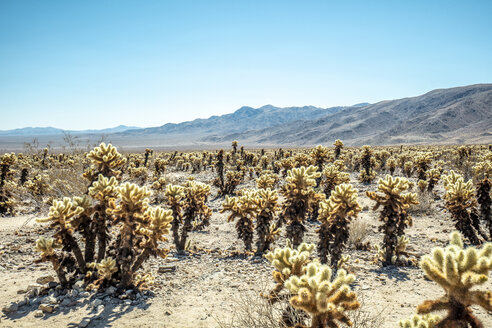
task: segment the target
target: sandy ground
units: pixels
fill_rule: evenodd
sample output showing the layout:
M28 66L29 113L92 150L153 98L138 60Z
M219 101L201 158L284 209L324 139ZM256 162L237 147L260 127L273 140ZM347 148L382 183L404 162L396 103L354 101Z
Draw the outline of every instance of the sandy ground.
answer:
M26 298L26 290L40 277L55 274L49 263L36 264L32 261L38 257L34 249L35 240L42 234L50 234L31 216L0 218L0 306L5 307L13 302L19 308L15 312L1 315L0 327L157 327L245 327L240 318L241 314L252 310L256 304L264 304L258 293L267 291L274 286L271 276L272 268L265 259L237 254L244 246L237 238L233 223L227 223L225 214L218 213L222 200L209 200L208 204L213 210L211 225L203 232L194 232L191 237L192 247L200 250L182 257L172 249L168 259L150 259L144 268L157 276L154 291L138 300L120 300L101 294L84 294L82 290L65 305L58 304L63 298L57 298L54 312L37 317L40 298ZM350 249L346 252L352 256L348 266L357 277L354 288L365 300L362 311L382 318L384 328L397 327L400 319L410 317L421 302L441 296L442 292L438 285L426 279L418 267L382 267L372 262L374 251L359 251ZM444 208L442 200L436 200L426 213L413 213L414 225L406 231L411 241L411 250L418 257L428 253L433 246L445 246L453 227L449 214ZM365 190L376 190L376 184L362 185L352 175L352 182L359 191L359 202L364 209L358 217L368 220L370 226L368 240L374 245L382 242L382 234L378 232L377 212L372 211L372 201L365 196ZM479 309L473 309L486 327L492 327L492 315ZM317 243L316 223L309 223L305 241ZM198 180L210 182L210 174L204 173L197 175ZM481 289L492 290L492 284L489 280ZM172 178L180 182L187 176L178 174ZM283 245L286 240L282 236L274 246ZM159 273L161 267L171 268L169 272ZM247 181L243 187L253 187L253 181Z

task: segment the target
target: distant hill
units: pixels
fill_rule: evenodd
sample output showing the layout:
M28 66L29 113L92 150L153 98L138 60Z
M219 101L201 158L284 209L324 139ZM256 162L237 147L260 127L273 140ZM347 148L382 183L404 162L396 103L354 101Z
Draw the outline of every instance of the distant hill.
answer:
M147 128L142 129L125 131L121 135L170 134L179 134L198 135L203 136L213 134L217 134L238 133L256 129L268 128L300 120L311 120L323 117L327 115L335 113L347 107L320 108L312 106L279 108L271 105L266 105L259 108L255 108L244 106L232 113L219 116L212 116L207 119L198 119L177 124L169 123L159 127Z
M46 136L50 135L51 136L62 135L66 132L74 135L95 134L104 134L122 132L128 130L134 129L138 129L138 127L127 126L123 125L118 126L113 128L109 128L97 130L66 130L50 127L30 127L8 130L0 130L0 136Z
M244 144L310 145L333 142L336 138L353 145L372 144L426 143L492 143L492 84L480 84L469 86L434 90L420 96L396 100L382 101L378 103L361 107L353 106L318 119L294 122L267 129L257 130L221 136L206 136L203 141L223 142L237 140Z

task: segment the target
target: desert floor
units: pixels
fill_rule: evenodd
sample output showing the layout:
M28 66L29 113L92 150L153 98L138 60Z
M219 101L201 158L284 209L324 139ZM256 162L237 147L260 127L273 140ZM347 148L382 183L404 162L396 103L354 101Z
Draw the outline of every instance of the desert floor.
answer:
M0 327L230 327L254 327L253 323L246 323L245 318L254 320L257 310L265 307L265 303L259 294L268 291L275 285L271 276L272 268L267 260L249 255L244 255L242 242L237 239L234 223L228 223L225 214L218 213L223 199L213 200L217 192L214 188L208 204L213 210L211 225L202 232L193 232L191 236L192 254L178 255L168 240L171 251L167 259L150 259L143 268L157 276L153 292L134 300L113 298L104 293L89 293L81 290L64 295L55 294L30 298L26 296L30 285L36 284L38 278L55 275L50 263L33 263L38 256L34 248L35 240L41 235L48 236L51 232L35 221L36 215L0 218L0 307L9 307L14 311L1 315ZM358 277L353 287L364 301L359 315L379 318L384 328L397 327L400 319L410 317L421 302L442 296L443 292L438 285L424 277L422 270L417 267L382 267L372 261L375 251L360 251L349 248L346 253L352 256L347 268ZM444 209L442 199L434 200L428 211L412 213L414 224L406 231L411 242L410 249L417 258L429 252L434 246L445 246L453 226L449 213ZM361 185L352 174L351 181L359 191L359 202L363 208L359 217L368 222L369 227L367 240L373 245L381 243L383 238L377 229L380 223L377 218L379 213L372 210L372 201L364 194L368 190L376 190L377 184ZM492 314L474 307L474 311L483 322L485 327L492 327ZM317 243L316 223L309 223L305 241ZM54 312L42 314L38 309L40 302L50 302ZM210 183L213 177L207 172L193 176L200 181ZM189 174L172 173L173 183L183 182ZM285 245L284 231L273 247ZM239 187L254 187L253 179ZM480 288L491 290L492 285L490 281ZM357 323L354 327L372 327ZM257 323L255 327L261 327L265 323ZM442 188L436 194L442 197Z

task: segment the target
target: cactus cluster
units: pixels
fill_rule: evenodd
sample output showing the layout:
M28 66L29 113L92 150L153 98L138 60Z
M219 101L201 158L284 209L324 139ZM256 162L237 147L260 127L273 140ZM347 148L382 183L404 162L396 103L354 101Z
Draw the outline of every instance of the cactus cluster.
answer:
M351 184L341 184L336 187L329 199L320 203L319 218L321 225L318 231L319 236L318 251L322 263L327 263L327 255L330 254L331 266L336 271L344 249L349 237L349 225L352 219L356 217L361 210L357 200L357 190L353 188Z
M119 168L126 162L112 145L101 144L87 155L97 172L105 172L108 176L101 173L92 181L87 191L88 196L71 198L65 197L62 201L54 200L47 218L38 219L39 222L49 222L54 232L53 238L40 238L36 243L36 249L41 252L41 261L51 261L61 283L65 288L71 285L78 274L84 274L86 282L96 286L112 284L122 289L137 287L137 272L150 256L166 257L168 250L160 248L158 243L165 240L173 221L172 211L149 206L149 197L151 193L147 188L128 183L119 185L116 178L119 174ZM94 176L85 174L89 179ZM96 240L98 247L96 255Z
M294 168L288 172L288 175L282 193L286 199L283 205L281 216L287 223L287 238L293 241L294 248L301 244L306 229L304 225L304 222L311 207L316 200L315 196L316 193L313 187L316 185L316 179L320 177L321 175L315 166L306 167L302 166L299 168Z
M372 210L376 210L381 206L380 220L382 224L378 229L384 233L383 246L385 253L383 265L397 264L396 261L398 258L396 252L399 237L403 236L406 228L412 225L412 220L408 213L409 206L418 204L416 193L402 193L409 188L408 179L386 175L385 179L380 179L378 183L378 190L380 194L373 192L366 192L367 196L377 202Z

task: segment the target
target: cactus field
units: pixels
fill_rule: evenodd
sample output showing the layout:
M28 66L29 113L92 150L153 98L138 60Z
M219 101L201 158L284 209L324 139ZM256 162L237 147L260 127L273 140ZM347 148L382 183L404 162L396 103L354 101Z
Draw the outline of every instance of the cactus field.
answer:
M104 142L86 152L78 150L62 153L47 149L0 154L0 327L248 327L465 328L492 327L492 215L491 211L492 145L430 146L376 146L348 147L339 139L330 144L292 149L251 149L234 141L229 148L208 150L159 152L149 149L136 153L128 153Z

